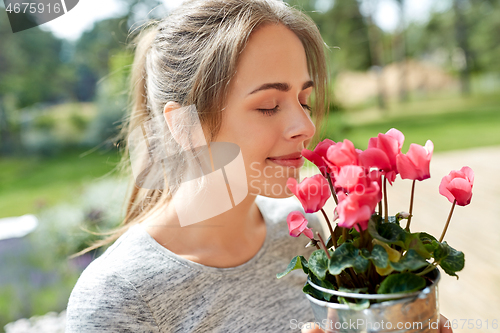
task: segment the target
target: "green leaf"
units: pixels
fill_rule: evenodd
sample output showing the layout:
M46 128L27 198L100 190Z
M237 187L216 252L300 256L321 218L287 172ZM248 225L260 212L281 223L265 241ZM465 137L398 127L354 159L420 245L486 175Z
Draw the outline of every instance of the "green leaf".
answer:
M429 265L429 263L423 258L414 250L410 249L398 262L390 262L391 267L397 271L401 271L405 270L414 271Z
M306 283L303 288L302 291L307 294L308 294L317 299L321 300L325 300L329 301L329 299L324 299L324 295L326 294L320 291L319 291L313 287L308 283Z
M350 288L340 287L338 291L342 292L353 293L367 293L368 291L368 287L360 288Z
M354 228L352 228L349 232L350 236L351 234L353 238L358 238L360 237L360 233Z
M430 255L430 257L435 257L434 256L434 251L439 247L439 243L435 237L427 233L423 232L416 233L419 235L419 238L422 242L425 249ZM426 257L426 259L429 259L429 257Z
M436 241L432 241L429 243L424 243L424 246L429 253L432 255L430 256L436 259L436 253L437 255L436 249L437 251L440 247L440 243Z
M330 235L327 240L326 247L328 249L332 248L334 244L333 245L333 240L331 236L332 235Z
M441 245L448 248L448 256L440 260L439 264L448 275L453 276L457 276L458 277L455 273L462 270L464 267L465 262L464 253L456 250L450 246L444 241Z
M308 274L309 270L308 269L308 263L306 259L302 256L295 256L291 261L284 272L280 273L279 272L276 276L278 279L284 276L290 272L296 269L302 268L305 274Z
M326 273L328 269L328 259L324 250L320 249L321 250L315 250L311 255L309 259L308 266L309 270L317 277L322 280L324 280L326 276Z
M433 241L437 241L437 239L433 236L427 233L423 232L419 232L419 237L424 244L429 243L431 243Z
M390 244L394 244L400 246L404 248L407 235L407 232L398 225L391 223L387 223L379 226L377 230L380 236L390 241Z
M339 247L337 248L331 257L329 263L328 267L328 271L333 275L337 275L341 273L345 268L353 267L357 273L364 272L368 269L369 261L360 255L359 249L355 248L352 243L344 243Z
M346 299L346 298L338 296L337 298L340 304L345 304L349 306L349 309L359 311L366 309L370 306L370 301L367 299L362 299L356 300L356 303L348 302Z
M431 245L434 249L433 254L434 259L438 262L442 261L444 259L449 255L451 251L451 247L448 246L446 242L442 243L440 243L437 241L432 241Z
M405 247L406 231L396 224L392 223L385 223L381 224L377 227L372 218L369 222L368 227L369 234L374 238L380 241L384 242L388 244L394 244L406 249Z
M327 280L321 280L314 275L315 274L309 274L309 276L312 282L313 283L321 287L331 290L336 290L334 285L332 284ZM315 289L311 286L309 286L308 290L310 289L314 289L313 294L310 293L310 295L316 298L324 300L329 301L333 295L331 294L322 292ZM304 286L303 290L304 292Z
M411 233L413 234L408 234L406 235L405 246L406 249L412 249L418 253L421 256L426 259L430 259L432 256L432 251L428 251L428 249L424 244L420 237L421 237L420 233Z
M390 275L385 278L380 285L377 291L378 294L384 294L399 293L412 292L417 291L422 289L426 287L426 282L424 278L411 273L401 273Z
M380 245L376 244L373 248L369 258L373 263L376 267L382 268L386 268L389 262L387 251Z

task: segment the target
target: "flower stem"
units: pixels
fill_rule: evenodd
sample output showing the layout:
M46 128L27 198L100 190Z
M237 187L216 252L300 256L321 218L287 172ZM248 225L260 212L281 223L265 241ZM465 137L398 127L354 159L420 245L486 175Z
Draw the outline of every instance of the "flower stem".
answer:
M330 175L331 174L327 173L327 180L328 180L332 195L334 200L337 205L338 205L338 199L335 191L331 180Z
M450 221L454 210L454 208L456 204L456 199L455 199L452 205L447 221L441 236L439 240L439 242L443 242L442 241L448 228L449 224Z
M342 230L343 243L344 242L346 242L347 238L347 228L343 227Z
M409 215L406 227L405 229L409 232L410 230L410 223L412 218L412 214L414 198L414 192L416 180L413 180L411 192L410 206L409 209Z
M383 195L384 197L385 215L385 223L388 223L388 206L387 191L386 182L387 184L387 179L384 175L383 189L384 193Z
M348 268L349 272L349 276L350 275L352 280L356 287L362 287L362 285L357 275L352 267L350 267Z
M320 241L320 243L321 243L326 254L328 259L330 259L330 256L327 248L326 247L326 246L319 232L316 232L317 235Z
M360 224L358 224L358 227L360 231L359 230L360 238L360 248L363 247L364 247L364 242L363 231Z
M379 201L378 204L379 215L382 216L383 212L382 201Z
M329 220L326 213L325 212L323 208L321 208L321 212L322 212L325 219L327 223L329 230L331 234L331 238L334 245L335 248L337 244L337 239L335 238L333 229Z

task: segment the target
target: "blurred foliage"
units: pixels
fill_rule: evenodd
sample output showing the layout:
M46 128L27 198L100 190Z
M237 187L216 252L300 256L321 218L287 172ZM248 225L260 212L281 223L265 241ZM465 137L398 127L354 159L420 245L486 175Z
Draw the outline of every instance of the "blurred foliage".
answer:
M286 1L291 5L304 11L316 22L324 40L330 49L329 55L332 72L335 73L341 69L364 70L368 69L372 64L369 48L368 29L368 25L365 18L361 15L359 2L355 0L326 1L322 1L323 5L328 9L325 11L319 11L316 4L320 1L300 0L290 0Z
M97 94L95 100L97 115L88 126L83 143L92 146L101 144L109 148L113 146L117 141L115 137L118 133L121 127L123 118L125 114L128 100L127 90L128 84L127 78L130 72L131 64L133 60L133 54L128 50L121 50L111 57L108 64L110 72L97 86Z
M85 267L96 257L102 253L104 249L95 250L74 259L68 260L68 256L88 247L93 241L103 238L92 233L107 231L118 225L123 216L123 203L126 192L127 184L123 179L107 178L87 184L81 194L75 197L75 203L64 203L42 209L38 215L39 223L37 228L27 236L18 240L14 239L17 251L5 252L0 256L0 262L4 265L2 271L2 282L0 286L0 327L19 318L45 314L50 311L59 312L66 308L68 298L79 276Z
M5 11L1 11L0 16L0 97L10 95L15 99L15 108L22 108L41 101L52 102L60 101L71 97L71 83L75 78L75 73L71 64L61 62L60 57L63 42L55 37L49 32L36 28L23 32L13 34Z

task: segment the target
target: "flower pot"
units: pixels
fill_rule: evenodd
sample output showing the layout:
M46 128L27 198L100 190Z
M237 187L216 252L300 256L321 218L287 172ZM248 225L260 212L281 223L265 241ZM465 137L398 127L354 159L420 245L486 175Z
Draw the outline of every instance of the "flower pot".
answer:
M433 282L421 291L409 293L393 294L365 294L347 293L323 288L313 283L308 279L308 283L314 288L322 292L347 298L351 301L356 300L369 299L371 304L368 308L361 310L350 309L349 305L329 302L317 299L308 294L305 295L309 300L317 322L326 333L385 332L426 332L439 333L438 324L439 320L438 285L440 278L440 271L436 269L425 275Z

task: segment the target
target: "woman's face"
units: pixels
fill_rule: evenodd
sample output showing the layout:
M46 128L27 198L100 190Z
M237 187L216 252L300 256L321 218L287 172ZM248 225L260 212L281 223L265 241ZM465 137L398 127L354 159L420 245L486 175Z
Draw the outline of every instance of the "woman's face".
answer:
M249 193L278 198L290 197L292 193L286 188L286 182L289 177L299 178L299 166L283 166L270 158L300 153L302 149L307 147L316 129L310 117L310 112L307 107L313 87L307 66L305 50L299 38L290 30L283 25L266 24L252 33L245 48L240 56L236 73L231 82L226 106L223 112L223 121L216 141L235 143L240 147L245 164Z

